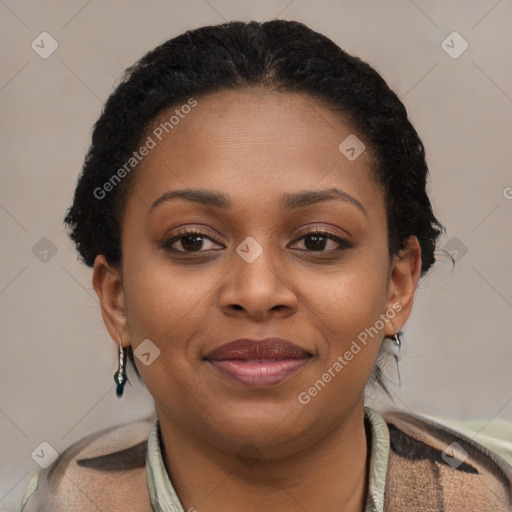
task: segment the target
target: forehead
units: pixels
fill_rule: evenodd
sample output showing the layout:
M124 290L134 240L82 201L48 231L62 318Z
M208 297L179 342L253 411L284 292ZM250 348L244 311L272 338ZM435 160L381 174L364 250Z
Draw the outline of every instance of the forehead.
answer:
M144 139L151 138L153 147L137 167L135 183L129 201L133 207L148 209L158 196L170 190L190 188L201 188L228 192L241 206L263 208L274 203L278 197L295 190L310 190L337 187L352 195L374 203L371 196L382 195L374 176L371 151L368 145L356 159L350 160L339 148L341 142L356 137L363 145L363 137L340 113L330 110L324 103L306 94L276 92L260 89L243 89L219 92L196 98L197 104L192 108L172 107L156 119L147 130Z

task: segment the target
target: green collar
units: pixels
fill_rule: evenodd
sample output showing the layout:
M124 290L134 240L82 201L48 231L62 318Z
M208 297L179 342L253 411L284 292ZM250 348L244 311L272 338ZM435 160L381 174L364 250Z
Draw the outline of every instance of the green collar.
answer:
M384 491L389 452L389 431L383 418L371 408L365 407L365 419L369 422L371 429L371 448L369 472L369 486L365 512L383 512L384 500ZM151 502L154 512L184 512L183 508L166 471L160 447L160 435L159 424L157 419L149 436L146 457L147 479Z

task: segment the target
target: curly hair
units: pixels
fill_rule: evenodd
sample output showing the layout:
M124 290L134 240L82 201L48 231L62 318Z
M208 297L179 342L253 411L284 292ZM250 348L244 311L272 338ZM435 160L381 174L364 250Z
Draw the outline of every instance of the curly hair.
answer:
M103 253L111 265L121 266L121 223L128 192L137 168L113 187L108 200L102 200L94 191L101 187L133 156L149 126L165 111L174 106L187 103L190 98L225 90L260 87L275 91L308 94L346 117L369 145L373 153L375 179L381 185L385 196L390 256L404 248L411 234L418 238L421 248L421 275L425 274L435 262L434 253L437 239L445 230L434 215L426 190L428 171L423 144L408 118L406 108L380 75L366 62L345 52L330 39L299 22L275 19L267 22L251 22L234 21L190 30L159 45L126 70L120 83L104 105L101 115L94 126L91 143L76 188L73 201L64 220L81 259L88 266L93 267L96 255ZM382 376L378 365L372 377L382 384Z

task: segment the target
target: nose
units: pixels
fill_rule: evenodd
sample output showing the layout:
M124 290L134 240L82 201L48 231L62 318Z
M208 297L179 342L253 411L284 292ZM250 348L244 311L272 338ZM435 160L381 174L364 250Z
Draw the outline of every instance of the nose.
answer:
M298 303L297 295L293 290L293 285L290 281L289 272L286 272L284 264L279 265L278 258L273 256L272 251L268 248L263 250L255 260L245 259L236 252L233 257L233 267L225 277L220 296L220 304L223 311L230 316L237 316L250 318L259 321L265 320L272 315L282 317L290 316L297 311Z

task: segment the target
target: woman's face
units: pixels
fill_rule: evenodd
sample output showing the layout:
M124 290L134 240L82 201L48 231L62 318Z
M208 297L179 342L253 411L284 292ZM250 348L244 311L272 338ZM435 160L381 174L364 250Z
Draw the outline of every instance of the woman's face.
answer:
M122 333L124 346L131 344L135 352L138 369L153 398L161 424L234 453L245 445L254 445L269 458L308 445L361 409L364 387L374 367L383 336L395 333L388 318L401 328L409 313L419 268L419 257L389 260L384 193L374 180L369 147L358 156L361 146L341 152L338 145L356 131L314 99L305 95L239 89L198 98L198 102L160 141L154 130L174 113L174 108L161 117L147 133L156 144L138 166L122 224L122 289L118 271L111 268L102 284L107 325L115 340ZM222 345L239 338L261 339L270 337L286 338L300 349L284 361L246 361L253 358L242 351L241 360L233 361L237 353L221 354L214 363L209 356ZM205 191L204 196L166 198L165 194L191 189ZM97 257L95 274L105 260ZM206 192L219 198L205 202Z

